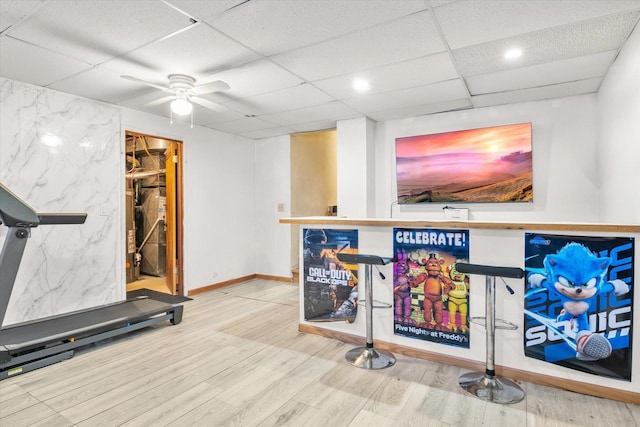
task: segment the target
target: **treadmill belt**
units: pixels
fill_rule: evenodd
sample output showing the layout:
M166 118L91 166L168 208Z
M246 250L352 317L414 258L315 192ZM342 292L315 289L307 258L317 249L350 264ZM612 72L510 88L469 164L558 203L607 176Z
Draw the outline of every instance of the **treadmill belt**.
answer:
M129 323L134 323L158 314L162 314L173 310L173 305L150 299L138 299L125 301L94 309L85 310L10 326L5 329L0 330L0 345L11 351L21 351L39 347L52 342L80 338L111 329L125 326Z

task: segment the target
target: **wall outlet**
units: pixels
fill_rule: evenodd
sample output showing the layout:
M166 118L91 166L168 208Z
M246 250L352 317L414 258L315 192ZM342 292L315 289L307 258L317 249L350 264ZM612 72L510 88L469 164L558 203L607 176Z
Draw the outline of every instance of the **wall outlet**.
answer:
M100 207L100 215L103 216L108 216L109 214L109 206L106 204L101 204Z
M278 203L277 206L277 212L284 212L284 203Z

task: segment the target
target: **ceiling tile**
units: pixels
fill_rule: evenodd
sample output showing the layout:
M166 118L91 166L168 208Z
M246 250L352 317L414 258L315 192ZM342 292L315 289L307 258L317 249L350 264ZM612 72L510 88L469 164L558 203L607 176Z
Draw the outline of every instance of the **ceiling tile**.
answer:
M194 104L194 123L206 126L213 125L220 122L224 122L229 121L236 120L246 117L243 113L231 110L223 112L213 111L197 104Z
M400 90L382 94L370 95L343 100L346 104L359 111L367 113L385 110L389 110L453 100L469 97L467 91L463 83L458 79L447 81L419 87Z
M247 0L218 0L214 1L206 0L162 0L166 3L172 6L198 21L203 21L211 18L227 10L244 3Z
M386 24L353 33L324 42L271 57L273 61L280 64L300 76L311 81L332 77L417 58L445 50L444 45L428 12L420 12Z
M228 83L231 89L200 96L229 108L221 114L194 104L193 123L251 138L335 128L336 121L365 115L375 120L400 119L452 110L553 98L597 91L602 79L634 27L639 31L640 0L229 0L0 0L0 29L9 28L0 35L0 76L154 114L170 120L170 101L150 108L144 104L168 95L142 83L122 79L120 75L130 75L161 86L168 86L168 73L183 73L193 76L199 85L220 79ZM369 78L372 86L368 94L358 95L350 88L355 77ZM504 62L503 50L518 44L525 54L515 61ZM191 117L174 118L174 122L191 122Z
M285 127L277 127L273 128L263 129L239 133L239 135L247 138L256 139L268 138L283 135L290 134L296 132L293 129Z
M270 123L254 117L247 117L236 120L216 123L209 126L225 132L236 134L252 131L274 128L274 124Z
M123 100L149 93L154 89L121 78L119 74L101 67L93 67L70 77L58 80L54 83L48 86L49 88L109 103L116 103ZM100 85L95 83L100 81Z
M453 53L458 69L463 76L481 74L548 62L588 55L617 49L624 41L637 21L639 12L630 12L543 30L514 37L454 50ZM508 48L518 47L523 50L523 55L516 60L510 61L503 58L504 53Z
M433 8L438 7L458 0L426 0Z
M434 9L434 13L451 48L455 49L535 31L626 11L640 9L640 4L639 0L582 0L560 1L539 0L515 1L493 0L470 0L466 1L456 1Z
M191 24L187 17L162 2L150 0L122 1L113 0L100 2L79 0L50 1L14 30L10 31L11 36L93 64L97 64L185 27Z
M237 7L228 12L206 21L236 40L267 56L337 37L426 9L425 3L421 0L407 0L390 2L382 0L352 0L346 1L324 0L307 1L293 0L279 0L277 1L251 1Z
M46 86L58 80L92 67L88 64L77 60L9 37L3 35L0 39L0 76L41 86Z
M5 32L10 27L16 27L23 20L36 11L45 4L43 0L21 0L23 1L2 2L0 5L0 33Z
M434 103L426 103L422 105L412 106L410 107L386 110L368 113L367 116L377 121L393 120L398 119L421 116L424 115L472 108L473 106L469 98L462 98L453 100Z
M356 111L349 107L338 101L325 104L278 113L259 116L264 120L281 125L291 125L297 123L303 123L319 121L328 119L341 120L362 116L360 112Z
M168 74L187 74L199 81L212 81L211 75L222 70L257 59L257 55L248 49L230 40L203 24L197 24L188 29L163 40L144 46L124 56L105 62L103 66L118 72L145 79L150 78L162 83Z
M303 132L310 132L327 130L336 129L336 120L323 120L323 121L307 123L303 123L290 126L293 130L300 133Z
M430 84L440 81L455 79L457 74L452 62L448 53L443 52L416 59L384 66L377 68L314 82L316 86L338 99L350 98L358 95L353 88L353 80L357 78L365 79L371 84L371 88L366 94L373 94Z
M220 102L225 102L235 98L243 98L274 91L302 84L304 81L288 71L266 59L262 59L234 68L210 75L209 80L220 80L224 81L230 85L230 89L223 93L213 94L212 100Z
M237 111L243 111L249 115L260 115L270 113L292 110L326 103L332 101L333 99L316 88L308 84L304 84L298 86L242 99L228 102L225 105Z
M498 72L494 73L465 77L470 92L474 95L513 90L542 86L586 79L596 77L601 77L605 75L608 68L615 58L616 52L611 51L585 56Z
M602 81L602 78L595 78L580 81L519 90L492 94L472 96L472 100L474 107L482 107L505 104L526 102L565 97L575 95L597 92Z

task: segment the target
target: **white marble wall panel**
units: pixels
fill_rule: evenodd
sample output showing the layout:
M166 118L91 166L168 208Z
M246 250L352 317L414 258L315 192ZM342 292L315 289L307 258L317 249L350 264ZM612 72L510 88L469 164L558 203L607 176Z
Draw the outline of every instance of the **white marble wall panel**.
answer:
M58 225L41 226L33 230L22 260L3 325L11 324L91 307L120 300L124 298L123 257L123 243L121 215L123 157L121 140L120 109L104 104L7 79L0 79L0 181L39 212L85 212L89 215L84 225ZM7 227L0 226L0 243L4 242Z

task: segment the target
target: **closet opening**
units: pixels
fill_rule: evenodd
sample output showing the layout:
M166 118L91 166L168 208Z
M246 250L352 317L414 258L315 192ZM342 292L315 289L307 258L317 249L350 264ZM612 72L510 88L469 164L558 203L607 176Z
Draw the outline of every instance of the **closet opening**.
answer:
M182 260L182 239L183 235L182 222L183 210L182 187L182 142L165 138L126 131L126 154L125 177L126 213L125 217L126 275L127 292L143 289L174 295L184 295Z

